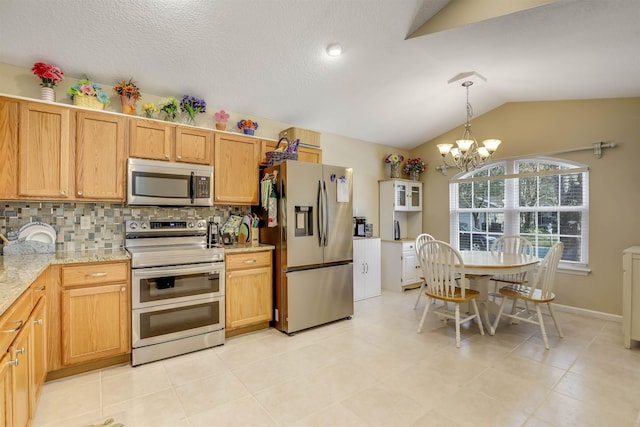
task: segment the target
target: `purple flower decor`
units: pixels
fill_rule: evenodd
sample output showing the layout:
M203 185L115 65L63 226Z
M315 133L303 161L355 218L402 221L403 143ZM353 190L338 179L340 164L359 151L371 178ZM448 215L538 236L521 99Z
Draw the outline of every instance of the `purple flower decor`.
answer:
M202 99L187 95L184 95L180 103L180 110L188 115L190 123L194 123L197 114L206 112L206 102Z

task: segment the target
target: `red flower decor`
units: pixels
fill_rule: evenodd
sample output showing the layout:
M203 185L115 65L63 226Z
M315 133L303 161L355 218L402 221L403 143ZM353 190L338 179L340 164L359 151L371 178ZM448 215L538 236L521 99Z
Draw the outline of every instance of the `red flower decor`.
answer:
M33 67L32 70L34 74L41 79L41 86L53 88L56 84L62 81L64 74L61 69L55 66L47 64L40 62L36 62Z

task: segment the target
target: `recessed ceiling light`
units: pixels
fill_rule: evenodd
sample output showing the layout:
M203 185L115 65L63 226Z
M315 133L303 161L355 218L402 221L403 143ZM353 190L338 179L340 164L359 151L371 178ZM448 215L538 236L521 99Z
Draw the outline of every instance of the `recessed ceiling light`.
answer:
M329 56L340 56L342 52L342 48L340 44L335 43L328 46L326 51Z

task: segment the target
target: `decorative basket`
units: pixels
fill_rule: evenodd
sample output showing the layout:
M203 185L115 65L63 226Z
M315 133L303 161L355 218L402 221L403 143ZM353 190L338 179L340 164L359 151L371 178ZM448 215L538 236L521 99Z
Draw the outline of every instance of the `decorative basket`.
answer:
M76 94L73 98L73 104L77 106L85 107L100 110L104 110L104 103L100 102L97 97L93 96L84 95Z
M287 138L284 137L279 139L276 149L277 150L280 145L285 140L288 146L282 151L276 151L266 152L266 158L268 166L272 166L276 163L286 160L298 160L297 145L295 145L295 152L287 151L291 144Z

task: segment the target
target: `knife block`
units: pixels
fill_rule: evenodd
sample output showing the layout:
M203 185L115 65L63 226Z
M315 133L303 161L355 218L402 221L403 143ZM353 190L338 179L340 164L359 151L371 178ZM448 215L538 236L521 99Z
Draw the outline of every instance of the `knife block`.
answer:
M259 246L259 228L257 227L252 227L251 229L250 238L251 246Z

